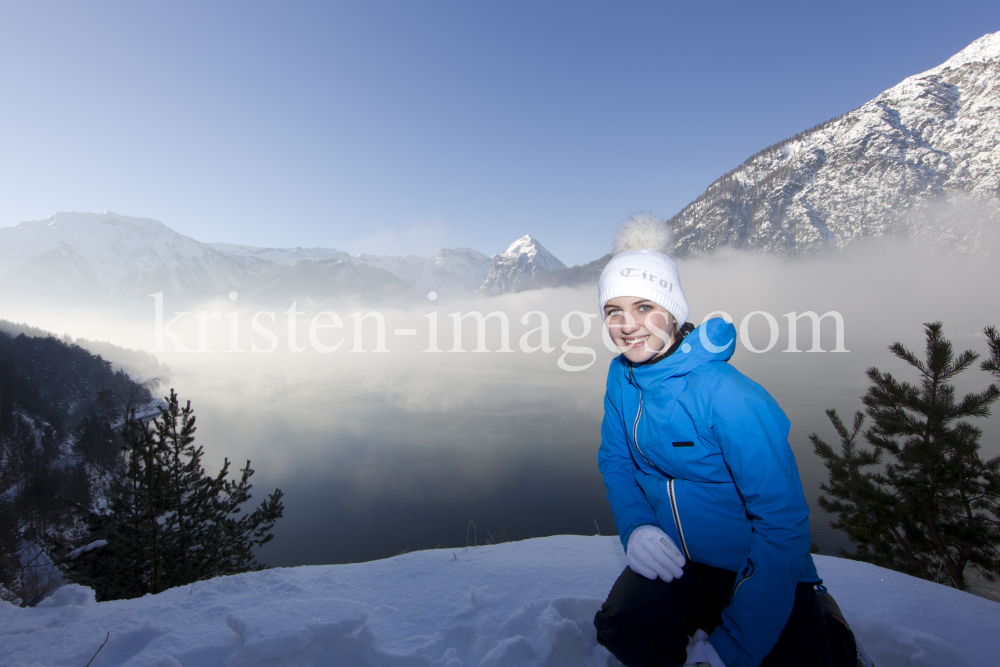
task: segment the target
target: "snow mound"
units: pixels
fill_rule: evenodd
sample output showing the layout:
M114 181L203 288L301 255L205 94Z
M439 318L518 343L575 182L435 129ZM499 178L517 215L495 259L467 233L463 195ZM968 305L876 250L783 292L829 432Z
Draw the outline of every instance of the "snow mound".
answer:
M878 667L905 667L972 666L961 658L955 649L939 637L929 634L877 623L856 630L856 635L869 653L881 657L876 660Z
M366 606L347 600L331 599L268 602L250 609L240 610L226 615L226 623L242 640L242 651L235 655L235 664L252 665L271 658L281 658L295 655L312 646L326 650L332 647L357 642L356 633L364 627L368 619Z
M617 537L560 536L486 547L418 552L369 563L278 569L219 578L133 600L80 605L82 586L67 586L52 595L53 604L25 610L0 602L0 651L4 665L85 665L108 638L91 667L147 665L154 667L353 666L392 665L396 667L613 667L619 663L597 642L592 620L626 561ZM942 665L971 667L992 664L1000 648L1000 604L870 565L823 556L816 558L820 573L878 667Z
M52 595L46 598L37 604L36 608L78 606L88 606L96 604L96 599L95 592L90 588L76 584L70 584L61 587L52 593Z

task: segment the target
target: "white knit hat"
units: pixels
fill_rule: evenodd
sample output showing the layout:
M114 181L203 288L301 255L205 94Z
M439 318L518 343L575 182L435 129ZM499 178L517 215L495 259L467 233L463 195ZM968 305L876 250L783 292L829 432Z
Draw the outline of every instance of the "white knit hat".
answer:
M675 262L668 254L673 246L673 234L667 223L649 214L632 215L617 227L612 259L601 273L598 286L601 318L605 318L604 309L607 302L617 297L626 296L645 298L661 306L671 313L679 326L685 323L689 314L688 304L680 284L679 276Z

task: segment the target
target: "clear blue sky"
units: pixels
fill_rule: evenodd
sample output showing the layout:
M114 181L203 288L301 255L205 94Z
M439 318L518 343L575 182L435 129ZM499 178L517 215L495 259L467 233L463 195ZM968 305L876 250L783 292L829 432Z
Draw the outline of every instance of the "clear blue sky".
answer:
M984 2L470 2L172 2L4 2L0 7L0 227L66 210L104 211L154 218L199 240L278 246L326 246L354 252L431 253L441 246L469 246L492 254L528 232L567 263L584 263L606 252L613 223L635 210L671 217L718 177L761 148L864 103L904 78L940 63L981 35L1000 30L1000 2Z

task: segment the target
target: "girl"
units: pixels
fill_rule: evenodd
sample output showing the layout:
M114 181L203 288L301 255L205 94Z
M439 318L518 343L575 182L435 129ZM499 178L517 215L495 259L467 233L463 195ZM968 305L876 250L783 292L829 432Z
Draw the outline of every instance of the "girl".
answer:
M599 463L628 564L595 619L599 641L627 667L705 663L715 666L830 666L826 625L813 588L820 581L811 557L807 508L794 457L787 440L790 423L773 398L761 387L727 363L735 348L735 327L721 319L710 319L695 329L687 320L689 311L674 262L667 254L673 246L670 227L651 216L634 216L618 227L613 257L599 279L600 309L611 337L622 352L609 366Z

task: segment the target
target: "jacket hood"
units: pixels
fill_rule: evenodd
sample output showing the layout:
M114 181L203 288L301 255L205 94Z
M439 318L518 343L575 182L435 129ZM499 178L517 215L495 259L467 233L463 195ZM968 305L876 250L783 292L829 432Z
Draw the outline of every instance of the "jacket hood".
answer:
M721 318L712 318L697 327L686 336L678 349L667 358L652 365L633 365L632 370L633 376L642 386L651 386L669 378L687 374L703 364L713 361L728 361L734 353L736 342L736 331L733 325ZM622 357L618 357L628 373L629 362Z

